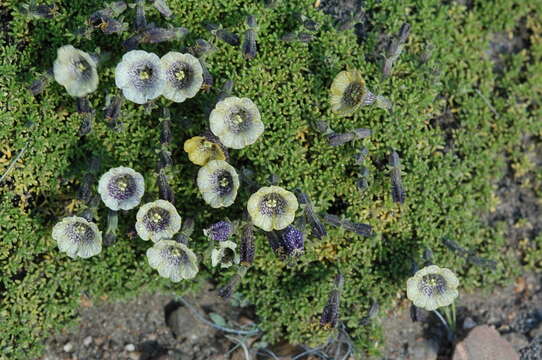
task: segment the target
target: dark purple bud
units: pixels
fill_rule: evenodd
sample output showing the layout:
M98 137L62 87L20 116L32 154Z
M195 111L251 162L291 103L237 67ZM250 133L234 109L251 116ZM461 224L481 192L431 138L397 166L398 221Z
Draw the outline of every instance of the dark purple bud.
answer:
M329 296L328 301L324 308L320 321L321 326L327 329L331 329L335 328L338 322L339 316L339 310L340 292L337 290L332 290Z
M249 60L250 60L256 57L257 53L256 34L255 30L251 28L251 29L246 30L242 47L242 51L245 58Z
M368 154L368 149L364 147L360 149L360 150L355 156L355 163L359 165L360 164L364 162Z
M119 33L128 29L127 25L122 23L108 15L103 12L105 11L98 11L89 16L88 22L93 28L100 29L103 33L108 34Z
M368 187L368 182L366 178L361 178L356 181L356 188L357 186L358 190L363 191L367 189Z
M92 193L92 183L94 182L95 178L92 174L88 173L84 175L77 193L77 198L85 203L88 203L93 194Z
M173 163L171 152L166 150L161 150L159 154L158 170L166 168L167 166L171 166Z
M116 17L122 14L128 7L125 1L115 1L110 3L109 3L106 8L102 10L102 11L106 12L109 16Z
M161 199L168 201L173 204L175 203L175 198L174 193L168 181L167 176L165 173L164 169L159 170L158 183L160 200Z
M218 291L218 295L225 300L230 298L233 294L239 285L241 280L241 276L239 274L235 274L228 282L225 286L221 287Z
M190 240L189 236L186 235L181 233L179 233L175 235L174 239L175 241L184 245L188 246Z
M373 318L376 317L379 311L379 304L377 301L373 300L370 308L368 311L367 315L365 315L361 320L359 324L363 326L368 325Z
M189 48L189 52L196 57L200 58L205 56L208 55L216 50L216 48L214 45L203 39L198 39L195 41L195 45Z
M232 223L228 221L219 221L208 228L204 230L204 235L210 239L214 241L226 241L232 236L234 231L234 227Z
M297 36L297 40L304 43L308 43L314 40L315 38L315 36L311 34L304 32L300 32Z
M355 139L355 135L352 133L334 133L327 135L327 137L329 145L334 146L339 146L349 142Z
M181 232L181 233L188 237L189 237L193 234L195 227L195 222L193 218L189 217L188 217L184 219L183 220Z
M139 44L142 37L142 35L141 34L137 34L129 38L123 42L123 46L128 50L133 50L137 48Z
M78 113L80 114L91 113L93 110L90 101L85 97L78 97L76 101L76 108Z
M303 27L309 31L316 31L318 30L320 25L315 21L305 16L303 16L302 19L302 23Z
M332 130L327 122L323 120L318 120L314 122L313 125L316 130L322 134L327 135L335 134L334 133L334 131Z
M240 40L239 36L225 29L219 29L215 31L214 35L218 38L230 45L235 46L239 46L240 44Z
M316 238L320 239L324 238L327 234L327 232L324 226L315 212L312 204L309 199L308 195L299 189L296 189L296 195L300 204L304 207L304 214L308 223L311 225L312 231L312 236L316 237Z
M404 190L401 177L401 170L400 159L397 152L393 151L390 157L391 170L390 174L392 186L392 190L391 192L393 201L397 203L404 203L406 196L405 190Z
M411 25L407 23L403 23L399 31L398 36L399 39L401 43L407 42L406 41L410 33Z
M234 84L233 80L229 79L224 84L221 91L217 97L217 99L216 103L220 102L221 101L230 96L231 96Z
M107 122L109 127L115 130L122 130L122 123L118 120L121 114L121 109L125 99L121 96L116 96L112 97L108 96L106 99L106 106L104 109L104 117Z
M255 16L253 15L248 15L246 19L246 23L249 28L256 29L257 27L257 20Z
M167 119L162 121L161 122L162 126L162 130L160 136L160 142L162 146L166 146L170 144L172 139L171 126L171 120Z
M364 128L357 128L352 131L356 138L357 139L363 139L368 137L371 136L372 132L370 129Z
M214 81L212 74L209 72L208 67L206 63L203 59L200 58L199 60L202 67L203 73L203 79L202 90L206 91L210 89L213 85Z
M295 32L292 32L284 34L281 38L282 41L289 42L296 41L297 39L297 34Z
M33 81L31 85L28 88L34 97L42 93L45 89L49 82L47 77L41 77Z
M369 224L356 223L351 221L347 219L342 219L335 215L325 213L323 219L326 222L334 226L342 228L345 230L350 231L362 236L369 237L373 235L372 228Z
M218 295L221 297L226 300L226 299L230 298L238 287L242 279L245 275L247 271L247 268L243 267L241 267L235 275L229 280L227 284L218 290Z
M147 22L145 14L144 1L145 0L136 0L136 14L135 21L136 29L139 30L145 29L147 26Z
M104 245L109 246L115 243L117 238L117 235L116 235L118 227L118 212L113 210L109 209L108 216L107 224L107 228L105 232L104 241Z
M142 31L139 43L158 43L170 41L179 39L183 37L189 33L189 30L183 27L179 27L175 28L168 29L162 28L153 28Z
M289 226L285 228L282 232L281 236L283 244L285 251L288 256L298 256L304 254L304 234L293 226L289 225Z
M77 112L82 115L80 127L78 132L79 136L84 136L90 133L92 129L92 124L94 117L94 111L88 98L84 97L85 98L77 98L76 106L77 108Z
M168 18L172 16L174 14L168 6L165 0L154 0L153 3L154 7L165 17Z
M243 228L241 236L241 240L239 250L240 257L240 261L241 265L246 266L251 266L253 263L255 254L254 235L254 229L252 224L248 222Z
M276 5L278 1L279 0L264 0L264 6L267 8L274 8Z
M284 260L286 257L286 249L284 248L284 244L282 240L279 236L276 231L271 231L269 232L265 232L266 235L270 246L274 252L279 258L280 259Z

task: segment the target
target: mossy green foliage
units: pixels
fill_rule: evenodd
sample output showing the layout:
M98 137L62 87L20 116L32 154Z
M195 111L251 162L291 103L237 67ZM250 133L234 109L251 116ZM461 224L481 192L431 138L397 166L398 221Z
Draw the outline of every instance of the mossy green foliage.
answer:
M232 165L252 167L262 184L271 172L279 175L285 188L301 187L310 194L317 208L371 224L377 235L367 240L332 228L324 241L308 240L306 253L295 266L288 267L274 256L262 235L257 238L257 260L243 281L242 292L256 307L269 341L285 338L293 342L319 343L330 335L318 327L318 319L338 269L346 278L340 314L361 351L374 353L379 334L376 326L363 327L358 324L374 298L384 307L392 305L404 289L411 261L418 258L427 246L434 251L434 263L456 270L464 288L502 283L518 269L518 259L508 250L504 226L489 227L482 218L495 204L492 185L506 170L505 154L521 159L519 143L526 134L541 136L542 64L541 3L515 0L477 2L473 9L448 1L365 1L370 24L367 40L359 46L352 31L336 32L330 19L312 7L314 1L279 1L277 7L267 10L260 1L222 0L168 0L174 14L170 22L193 31L183 42L141 46L160 55L192 43L198 37L213 38L201 25L202 21L218 22L241 35L245 29L244 18L249 12L259 17L258 56L252 61L245 60L239 50L216 40L218 51L207 60L218 86L233 78L236 96L249 97L258 104L267 130L257 143L240 151L232 151ZM144 255L149 244L131 236L136 211L121 214L119 241L92 259L75 261L58 252L50 234L57 218L82 208L73 198L91 154L102 157L104 171L113 166L130 166L144 174L147 184L146 202L157 198L155 166L159 144L159 110L148 115L140 105L126 104L123 110L124 132L112 132L102 120L105 94L119 92L114 88L113 69L122 56L121 44L130 34L106 36L96 31L91 41L76 39L72 34L103 3L78 0L58 1L59 14L52 19L30 20L15 10L19 1L10 0L1 2L0 71L0 173L4 172L17 153L26 147L26 153L0 187L0 324L0 358L27 359L40 352L41 339L73 319L81 296L94 298L126 296L142 288L168 288L179 292L195 287L195 281L173 286L149 268ZM229 210L213 210L205 205L194 182L198 167L190 163L181 146L187 138L201 133L207 126L207 113L219 89L215 88L185 103L172 105L175 164L169 173L181 215L195 217L197 226L192 247L200 255L209 247L200 229L226 216L239 218L250 193L242 189L235 205ZM58 84L51 84L43 94L34 99L26 89L36 75L51 67L58 47L68 43L91 53L98 47L112 56L99 70L100 86L90 98L98 116L92 133L83 139L77 135L80 119L75 110L75 103ZM348 66L361 69L371 90L389 97L395 106L392 114L376 108L363 108L350 118L341 118L330 113L327 90L334 76ZM380 52L376 51L381 33L394 34L405 20L412 24L411 37L389 80L381 80ZM337 132L357 127L371 127L374 135L362 142L333 148L310 125L311 121L325 119ZM387 157L393 148L401 154L407 201L401 207L391 201ZM280 36L297 28L294 12L307 14L323 24L311 44L280 42ZM494 33L525 37L526 49L499 56L500 70L496 71L488 53ZM440 241L444 235L498 264L496 271L475 267L450 253ZM357 191L354 156L362 144L369 149L370 187L364 192ZM201 276L226 281L231 272L202 270ZM162 25L166 22L155 10L148 9L148 19ZM102 207L97 215L101 228L105 229L106 209ZM532 269L541 267L540 260L530 257L524 261ZM124 13L126 21L133 22L133 8Z

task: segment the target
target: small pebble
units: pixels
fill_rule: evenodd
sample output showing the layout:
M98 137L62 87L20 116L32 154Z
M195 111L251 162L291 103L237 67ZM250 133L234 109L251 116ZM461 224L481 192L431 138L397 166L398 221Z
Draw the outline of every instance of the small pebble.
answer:
M131 352L135 351L135 345L133 344L128 344L125 346L125 350Z
M85 346L89 346L92 342L93 340L91 336L87 336L83 341L83 345Z
M72 352L74 348L73 346L74 345L69 342L67 343L63 346L63 347L64 352L68 352L66 353Z
M473 328L477 325L475 321L470 317L466 317L463 322L463 329L468 330Z

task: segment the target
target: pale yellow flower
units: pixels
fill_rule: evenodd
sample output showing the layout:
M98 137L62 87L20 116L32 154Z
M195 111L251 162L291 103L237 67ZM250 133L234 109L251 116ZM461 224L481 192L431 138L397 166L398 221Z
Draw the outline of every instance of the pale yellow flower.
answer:
M184 146L184 151L188 154L189 160L193 163L197 165L203 166L208 162L212 160L226 160L227 156L224 148L219 144L211 139L207 137L201 136L195 136L185 141Z
M168 278L173 282L178 282L184 279L193 279L199 271L197 258L193 251L185 245L172 240L161 240L148 249L146 253L149 265L158 271L161 277Z
M76 97L83 97L96 90L99 82L96 68L97 64L89 54L81 50L75 48L71 45L66 45L61 47L57 51L57 57L53 65L53 71L55 80L61 85L65 87L69 95Z
M195 96L201 88L203 81L203 71L199 60L190 54L185 54L173 51L168 53L161 58L162 67L165 73L165 84L162 95L166 98L177 103L184 102L187 98L191 98Z
M278 186L261 187L256 193L252 194L248 201L247 208L254 225L266 231L279 230L283 229L292 223L299 205L297 199L293 193Z
M353 114L364 102L370 93L366 88L365 82L360 71L355 69L348 71L342 71L334 78L330 91L331 95L330 100L333 112L343 116L348 116Z
M206 203L214 208L227 207L233 204L236 198L238 189L240 184L237 172L233 167L223 160L212 160L199 169L197 180L198 187Z
M421 269L412 277L407 280L407 297L413 302L415 306L422 308L428 311L432 311L438 308L447 306L453 303L458 296L458 291L459 281L455 274L450 270L446 268L441 268L435 265L431 265Z
M264 131L264 125L261 119L260 113L256 105L248 98L240 98L232 96L218 102L209 117L211 132L218 137L223 145L229 148L240 149L245 147L254 143Z

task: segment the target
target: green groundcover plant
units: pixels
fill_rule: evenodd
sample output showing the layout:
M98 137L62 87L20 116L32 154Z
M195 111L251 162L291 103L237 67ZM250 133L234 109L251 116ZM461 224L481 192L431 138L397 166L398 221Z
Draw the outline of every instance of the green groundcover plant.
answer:
M299 188L308 194L317 210L371 225L375 236L366 238L330 226L324 239L306 238L304 254L291 263L279 260L262 234L257 232L255 261L243 278L238 291L255 306L261 326L270 342L283 338L295 343L322 344L331 333L320 325L320 317L338 271L344 276L339 315L361 353L377 353L380 336L377 323L360 324L374 300L385 310L404 297L412 259L418 260L425 249L432 249L436 263L456 271L464 288L494 286L512 278L521 262L529 269L541 269L542 237L523 244L520 258L507 246L505 224L484 221L497 203L493 184L512 167L517 175L536 171L529 156L541 135L542 67L542 3L517 0L487 1L464 5L457 1L364 1L367 22L363 41L359 42L352 30L338 31L331 18L316 9L312 0L276 1L275 7L265 7L263 1L219 0L168 0L173 15L167 20L147 2L146 19L161 26L181 26L190 30L183 38L159 44L141 44L138 48L161 55L192 45L200 37L212 42L218 49L204 60L215 81L210 89L175 105L160 97L155 103L169 107L172 123L172 164L167 173L180 216L194 218L196 228L189 245L203 263L196 278L173 283L149 267L145 253L152 244L139 240L134 229L135 211L119 212L117 241L89 259L72 259L59 251L51 235L54 224L65 216L79 213L83 206L75 194L86 176L92 156L102 159L100 174L123 165L143 174L146 189L142 204L158 199L156 164L159 150L162 112L126 101L121 110L122 131L113 131L103 116L107 95L121 95L115 86L114 69L126 51L122 45L133 33L133 7L121 15L130 28L108 36L96 29L89 38L75 35L91 14L105 6L102 2L75 0L55 2L51 17L36 16L16 0L0 0L0 303L0 359L28 359L40 353L43 339L74 319L81 298L120 298L156 288L181 294L196 289L205 278L226 284L236 268L211 267L208 241L202 230L224 218L241 219L251 192L240 186L235 203L225 210L208 207L199 192L196 180L199 168L190 161L182 146L186 140L204 133L221 86L229 79L234 80L233 96L251 98L257 105L266 130L253 145L230 152L230 164L252 169L259 184L266 184L269 176L276 173L285 189ZM97 115L90 134L78 136L83 115L76 112L76 103L59 84L52 82L35 98L27 87L52 67L58 48L67 44L101 56L98 87L88 98ZM348 118L332 113L328 93L335 75L347 69L359 69L369 89L391 101L392 110L363 106ZM382 76L384 42L406 22L411 24L410 37L388 76ZM257 52L216 39L202 24L214 22L237 34L256 34ZM371 134L340 146L332 146L313 124L325 120L335 132L346 132L358 128L371 128ZM406 197L403 203L393 202L388 157L393 150L399 154ZM310 42L280 40L299 27L299 12L320 23ZM497 264L493 269L479 267L450 251L442 240L446 238ZM363 162L365 187L359 187L361 167L355 160L363 146L368 150ZM101 204L96 221L102 230L107 226L107 209ZM248 14L257 16L257 29L244 24ZM540 185L540 173L527 186Z

